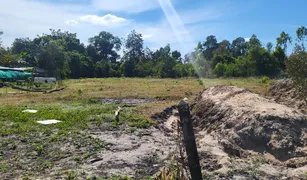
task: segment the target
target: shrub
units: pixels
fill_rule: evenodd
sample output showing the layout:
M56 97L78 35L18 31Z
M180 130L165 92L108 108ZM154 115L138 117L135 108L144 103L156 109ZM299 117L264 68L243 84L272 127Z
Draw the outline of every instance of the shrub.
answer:
M215 67L214 72L218 78L219 77L224 76L224 75L226 71L226 66L222 63L219 62Z
M293 81L294 84L296 89L301 96L300 96L303 100L307 102L307 53L305 52L299 52L301 53L291 55L287 61L286 62L286 68L288 73Z
M260 81L262 84L267 84L270 79L266 76L263 76Z
M198 84L202 86L203 84L204 86L202 79L198 78L200 79L197 79Z

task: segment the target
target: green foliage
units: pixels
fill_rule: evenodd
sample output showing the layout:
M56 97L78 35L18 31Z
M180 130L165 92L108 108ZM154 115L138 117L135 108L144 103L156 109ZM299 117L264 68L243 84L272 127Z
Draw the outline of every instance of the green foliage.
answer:
M35 150L37 153L39 157L43 152L44 150L43 146L39 145L35 146Z
M260 81L262 84L267 84L269 81L271 79L266 76L263 76Z
M277 41L277 46L281 46L280 47L282 46L284 51L286 51L289 43L290 44L292 43L292 39L289 34L284 32L283 30L282 33L279 35L281 36L276 39Z
M248 51L249 51L256 48L261 48L261 43L260 41L254 33L248 42L247 41L247 45Z
M76 180L78 177L78 173L74 171L71 171L67 172L67 179L70 180Z
M287 71L293 81L296 88L299 93L300 93L303 101L304 99L307 103L307 91L306 93L307 87L307 54L306 52L302 52L298 54L293 54L290 56L288 61L286 61L286 65Z
M85 46L77 37L77 34L59 30L50 29L50 33L41 35L33 39L25 38L16 38L11 48L5 49L0 47L0 65L13 67L18 66L35 66L47 70L49 76L55 76L61 79L70 78L89 78L96 77L100 78L109 77L149 77L176 78L194 76L198 75L201 77L228 77L267 76L271 77L279 74L285 70L286 52L288 44L293 41L289 34L282 32L277 39L276 49L273 51L273 43L267 43L266 49L262 47L261 41L253 34L247 43L243 37L239 37L235 39L231 43L227 40L218 41L214 35L207 36L204 42L199 42L194 52L188 53L182 58L182 54L176 50L172 50L169 44L160 48L153 52L148 48L144 48L144 41L142 35L134 30L123 41L118 37L108 32L102 31L96 36L89 38L89 45ZM307 33L306 27L302 26L296 30L297 38L297 42L294 48L294 53L304 52ZM119 52L123 46L123 56L120 57Z
M203 84L203 80L199 78L200 79L197 79L198 84L201 86L205 85Z
M224 64L220 62L215 66L214 72L217 77L221 77L224 76L227 69L227 65Z

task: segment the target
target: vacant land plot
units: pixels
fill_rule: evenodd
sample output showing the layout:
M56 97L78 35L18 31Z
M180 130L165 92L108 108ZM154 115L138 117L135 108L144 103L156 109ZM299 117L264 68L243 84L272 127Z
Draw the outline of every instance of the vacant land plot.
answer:
M111 78L109 79L91 79L69 80L64 81L64 90L48 94L41 93L25 92L9 88L5 96L5 89L0 89L0 179L79 179L107 178L127 175L131 177L144 178L151 176L159 170L168 161L176 150L172 138L154 126L159 123L149 118L154 114L166 108L176 104L184 97L192 98L206 87L218 85L234 85L247 88L256 93L265 94L269 84L262 84L257 78L239 79L206 79L202 80L192 79L143 79ZM41 120L59 120L63 122L50 125L42 125L35 122ZM123 108L119 122L115 122L114 112L119 105ZM37 110L37 113L21 112L26 109Z

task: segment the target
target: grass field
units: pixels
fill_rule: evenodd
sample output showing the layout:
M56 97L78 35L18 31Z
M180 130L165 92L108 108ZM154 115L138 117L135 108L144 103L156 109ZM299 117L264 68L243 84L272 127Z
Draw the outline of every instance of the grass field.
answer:
M107 129L116 129L119 124L127 124L132 131L138 128L146 128L156 123L149 118L155 113L160 112L165 108L178 103L178 101L187 96L191 99L198 93L207 87L218 85L232 85L245 87L256 93L265 94L269 84L262 84L259 79L255 78L241 79L206 79L202 80L192 79L170 79L111 78L107 79L91 79L69 80L64 81L65 90L48 94L28 92L24 92L8 88L7 95L4 88L0 89L0 179L8 179L34 177L38 177L44 174L50 174L52 169L61 159L70 158L76 164L64 166L56 172L59 175L67 176L70 180L75 178L69 176L75 175L73 169L86 160L104 149L104 142L94 138L88 135L89 132L102 126ZM130 107L125 107L118 124L114 122L114 112L118 105L114 104L101 104L100 98L144 98L151 99L153 102ZM46 126L38 124L35 120L56 119L64 121L54 125ZM34 114L22 113L26 109L35 109L39 112ZM73 150L61 147L67 147L71 146L78 147Z

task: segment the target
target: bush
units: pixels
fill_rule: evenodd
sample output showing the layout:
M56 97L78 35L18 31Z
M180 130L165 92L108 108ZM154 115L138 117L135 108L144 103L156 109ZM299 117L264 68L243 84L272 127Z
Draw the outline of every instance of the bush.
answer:
M260 81L262 84L267 84L270 79L266 76L263 76Z
M217 77L219 77L224 76L224 75L226 71L226 65L224 65L224 64L219 62L215 67L214 72Z
M287 61L286 62L286 67L287 71L294 83L296 89L301 96L303 100L307 102L307 53L305 52L299 52L301 53L291 55Z
M202 79L200 78L198 79L197 80L198 84L202 86L203 84L204 86Z

